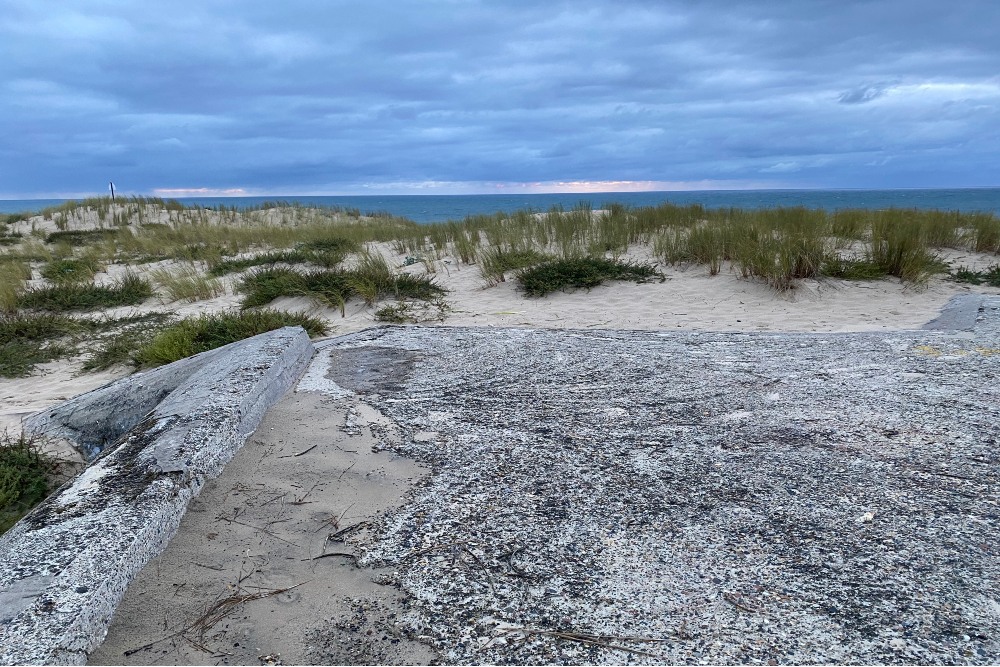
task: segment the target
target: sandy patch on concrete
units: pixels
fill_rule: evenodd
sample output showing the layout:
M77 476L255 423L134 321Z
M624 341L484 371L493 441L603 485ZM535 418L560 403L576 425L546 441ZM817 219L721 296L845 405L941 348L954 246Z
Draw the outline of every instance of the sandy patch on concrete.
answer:
M269 411L259 429L216 480L208 483L193 502L169 548L142 571L116 612L105 643L90 656L90 664L410 664L429 662L434 654L420 642L399 635L395 619L407 610L398 590L374 582L393 575L390 571L357 568L354 555L367 540L369 522L398 505L406 492L426 474L426 469L398 456L374 452L399 437L391 424L353 398L335 399L315 392L291 393Z

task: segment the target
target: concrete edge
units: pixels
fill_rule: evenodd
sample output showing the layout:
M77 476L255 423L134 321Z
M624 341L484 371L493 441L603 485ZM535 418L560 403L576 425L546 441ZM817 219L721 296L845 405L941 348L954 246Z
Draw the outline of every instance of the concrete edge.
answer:
M987 300L986 296L979 294L959 294L953 296L944 306L938 316L927 323L922 327L923 330L946 331L963 331L968 332L973 331L976 327L978 317L981 310Z
M300 327L286 327L218 349L198 360L187 359L136 379L144 388L136 391L136 382L118 382L79 398L72 408L50 410L30 423L46 426L48 431L78 432L86 426L87 405L100 406L97 418L133 426L71 483L44 502L0 538L0 664L85 664L88 653L103 640L112 616L129 583L144 565L163 550L178 526L188 504L207 480L215 477L258 426L265 412L293 386L315 353L307 334ZM163 396L152 410L143 411L154 396ZM104 403L109 400L130 414L122 415ZM59 423L60 414L70 423Z
M88 461L94 458L106 447L112 444L142 421L166 396L213 359L226 355L230 346L224 346L148 371L136 373L77 396L22 420L22 428L27 432L64 438L72 442Z

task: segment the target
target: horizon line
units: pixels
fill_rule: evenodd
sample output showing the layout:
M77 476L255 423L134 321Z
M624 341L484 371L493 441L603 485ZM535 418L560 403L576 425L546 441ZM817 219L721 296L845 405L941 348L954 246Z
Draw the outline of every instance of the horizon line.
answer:
M763 187L721 187L605 190L535 190L515 192L507 190L484 192L405 192L393 191L389 192L337 193L266 193L246 191L242 189L212 189L208 188L174 189L162 189L156 188L151 191L116 191L116 196L122 198L135 196L168 199L225 199L256 198L262 199L308 197L369 197L480 196L503 195L515 196L534 195L575 195L624 194L702 192L830 191L886 191L909 190L956 190L999 189L1000 185L936 186L848 187L785 186ZM106 194L76 192L71 194L66 193L48 196L38 195L24 197L0 196L0 201L32 201L73 200L110 196Z

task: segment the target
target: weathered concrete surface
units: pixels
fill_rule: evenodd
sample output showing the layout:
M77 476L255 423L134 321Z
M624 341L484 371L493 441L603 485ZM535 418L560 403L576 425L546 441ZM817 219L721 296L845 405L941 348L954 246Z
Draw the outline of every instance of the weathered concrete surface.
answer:
M952 297L942 310L938 317L926 324L923 328L930 330L953 331L972 331L975 327L977 320L984 305L986 297L976 294L963 294Z
M229 354L228 348L218 348L165 366L129 376L73 398L22 420L24 430L64 438L75 444L87 460L92 460L109 444L116 442L121 436L136 426L169 394L207 365Z
M28 425L62 435L79 434L87 443L106 441L125 430L79 478L37 508L0 538L0 664L81 664L102 638L115 608L132 578L170 540L190 499L196 496L207 479L214 478L257 426L266 411L299 377L315 351L303 329L290 327L258 336L141 376L129 377L49 411ZM91 410L99 425L86 423Z
M411 614L399 622L401 632L427 639L449 663L909 663L996 664L1000 659L1000 299L991 296L978 305L971 332L919 331L853 334L775 334L383 328L337 338L320 352L303 381L337 396L355 394L402 427L403 442L384 446L434 469L405 507L383 518L360 563L392 569L395 583L411 597Z

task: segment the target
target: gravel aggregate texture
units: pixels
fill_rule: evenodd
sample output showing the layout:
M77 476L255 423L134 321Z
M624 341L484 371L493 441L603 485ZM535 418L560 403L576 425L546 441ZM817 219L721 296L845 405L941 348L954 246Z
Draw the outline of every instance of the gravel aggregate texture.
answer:
M904 663L994 664L1000 661L1000 383L1000 298L983 298L969 330L826 334L707 333L408 327L376 328L325 343L312 368L323 368L330 394L353 393L398 424L405 437L379 444L433 469L404 506L384 516L359 560L411 597L410 612L399 621L409 634L431 644L447 663L563 664Z

